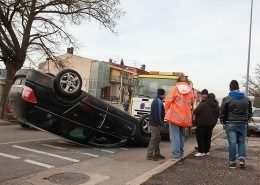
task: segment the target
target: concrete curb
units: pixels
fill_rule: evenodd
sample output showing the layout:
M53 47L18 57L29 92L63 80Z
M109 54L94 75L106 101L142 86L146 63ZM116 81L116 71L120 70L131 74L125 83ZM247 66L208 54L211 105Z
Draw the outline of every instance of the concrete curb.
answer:
M154 175L164 171L165 170L171 166L179 161L183 160L188 156L194 152L195 150L193 147L192 149L186 152L186 154L183 159L177 159L175 160L169 159L163 163L159 165L151 170L145 173L140 176L137 177L126 183L126 185L139 185L145 182ZM217 133L212 137L212 141L218 137L223 133L224 133L224 130L221 131Z

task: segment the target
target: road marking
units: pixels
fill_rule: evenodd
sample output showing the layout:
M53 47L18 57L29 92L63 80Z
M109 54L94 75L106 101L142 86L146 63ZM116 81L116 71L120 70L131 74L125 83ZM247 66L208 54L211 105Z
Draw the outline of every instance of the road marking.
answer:
M48 138L50 139L45 139L31 140L22 141L16 142L12 142L0 143L0 145L16 144L28 142L32 142L43 141L50 140L59 139L57 138Z
M44 146L57 149L64 150L68 148L66 148L60 147L47 144L42 144L40 145Z
M49 168L47 169L51 168L54 168L54 166L53 166L39 162L38 162L31 160L30 160L27 159L23 161L25 162L39 166Z
M88 153L81 153L79 154L88 155L89 156L98 158L100 156Z
M20 159L20 157L7 154L3 153L0 153L0 157L1 156L13 159Z
M109 150L100 150L103 152L114 154L116 152Z
M120 148L121 150L128 151L128 149L126 148Z
M37 150L24 147L16 145L13 145L12 147L24 150L30 151L32 152L41 154L46 155L53 157L54 157L70 161L75 162L80 162L80 160L70 158L61 156L59 155L54 154L50 153Z

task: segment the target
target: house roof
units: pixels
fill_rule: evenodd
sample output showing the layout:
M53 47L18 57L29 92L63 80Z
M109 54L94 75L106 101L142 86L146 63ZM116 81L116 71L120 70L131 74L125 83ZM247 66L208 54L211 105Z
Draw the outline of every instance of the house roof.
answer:
M136 75L136 73L127 69L124 68L124 71L128 73L130 73L134 75ZM117 67L117 66L110 65L111 68L117 69L121 71L123 69L121 67Z

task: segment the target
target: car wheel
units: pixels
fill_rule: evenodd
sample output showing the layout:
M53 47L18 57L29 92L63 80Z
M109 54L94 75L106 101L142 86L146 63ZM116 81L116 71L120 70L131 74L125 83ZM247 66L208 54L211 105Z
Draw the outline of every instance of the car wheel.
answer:
M149 115L144 115L144 116L140 118L141 126L140 130L143 135L145 136L149 135L150 137L151 132L149 126Z
M144 145L148 144L149 140L150 140L151 134L149 126L149 114L145 115L144 115L140 118L139 127L139 134L140 138L139 139L140 145Z
M70 69L66 69L66 70L61 71L55 76L54 81L55 88L58 92L60 94L67 97L73 97L77 95L81 92L82 83L82 79L79 74L79 73L74 70Z

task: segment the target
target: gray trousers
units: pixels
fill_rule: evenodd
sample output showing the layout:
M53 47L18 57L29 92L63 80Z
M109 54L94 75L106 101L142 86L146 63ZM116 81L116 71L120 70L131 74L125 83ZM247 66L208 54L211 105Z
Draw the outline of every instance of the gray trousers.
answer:
M160 129L160 127L156 126L150 126L151 132L151 136L148 148L147 155L149 157L155 156L160 154L159 144L161 140Z

